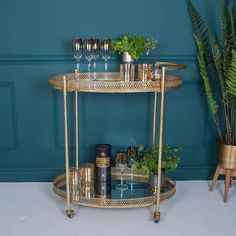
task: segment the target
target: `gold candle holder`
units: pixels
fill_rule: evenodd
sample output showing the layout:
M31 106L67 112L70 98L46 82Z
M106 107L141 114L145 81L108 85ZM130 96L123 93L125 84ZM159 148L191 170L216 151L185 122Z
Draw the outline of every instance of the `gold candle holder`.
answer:
M85 163L83 164L82 164L80 168L80 172L81 182L82 186L89 183L89 184L94 185L94 164L90 163Z
M82 185L80 195L82 197L84 197L88 199L96 197L95 196L95 192L94 185L88 182L86 182L82 183Z
M153 76L152 75L153 65L151 64L139 64L138 67L138 81L142 81L144 82L151 81Z

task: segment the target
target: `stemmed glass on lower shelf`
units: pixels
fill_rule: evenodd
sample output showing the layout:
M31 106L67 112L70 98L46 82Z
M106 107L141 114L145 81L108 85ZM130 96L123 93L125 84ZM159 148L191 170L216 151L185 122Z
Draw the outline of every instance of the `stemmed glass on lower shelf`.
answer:
M82 56L83 52L83 40L80 38L74 38L72 44L73 53L74 57L76 60L76 66L77 72L79 72L79 68L80 60Z
M110 57L110 50L111 40L110 38L106 38L102 40L101 41L101 46L100 44L102 58L104 59L105 63L105 71L107 75L108 67L108 61ZM106 77L107 79L107 76Z
M137 161L138 163L138 148L136 147L128 147L127 151L128 161L128 166L131 167L131 171L132 171L130 180L127 181L128 184L133 185L137 183L138 182L134 180L133 171L133 163L134 165Z
M128 188L128 187L125 183L124 185L123 179L123 175L124 171L127 167L127 158L126 153L125 151L121 151L117 153L117 156L115 162L117 169L118 167L121 173L121 178L120 183L116 185L116 189L121 190L119 191L127 190Z
M93 40L91 39L85 39L83 44L84 52L85 57L88 62L88 71L90 74L91 70L91 62L93 58L93 47L92 49Z

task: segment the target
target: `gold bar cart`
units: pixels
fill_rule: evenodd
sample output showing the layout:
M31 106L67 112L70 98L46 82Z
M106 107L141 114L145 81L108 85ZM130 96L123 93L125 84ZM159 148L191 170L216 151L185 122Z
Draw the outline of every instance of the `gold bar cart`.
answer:
M169 90L179 88L182 84L182 79L174 75L167 74L166 72L172 70L181 70L186 68L186 65L167 62L157 62L156 66L162 70L162 76L160 80L143 82L144 81L134 81L126 82L120 81L120 73L96 73L96 80L92 80L87 73L73 73L54 76L49 79L49 84L55 89L63 90L64 114L64 124L65 146L65 173L57 177L54 181L54 191L60 196L66 199L67 203L67 208L66 213L71 219L74 215L74 211L71 207L71 202L91 207L110 208L129 208L149 206L155 204L155 210L153 216L154 222L159 222L160 218L160 202L169 198L175 193L175 185L174 181L168 178L166 179L171 188L167 193L161 194L161 173L162 151L163 134L164 112L164 104L165 92ZM104 199L103 200L97 199L84 199L76 200L71 198L70 191L70 177L71 171L69 165L68 129L67 113L67 92L75 92L75 120L76 162L75 170L79 170L79 134L78 129L79 125L78 114L78 93L82 92L99 93L145 93L150 92L154 93L153 116L153 121L152 144L156 144L156 130L157 108L157 94L160 93L160 108L159 139L158 170L157 168L158 178L156 196L121 201ZM142 173L134 172L134 176L140 179L144 182L147 182L147 176L144 176ZM112 177L118 176L116 168L112 168ZM62 184L66 184L66 191L59 190ZM126 176L130 175L129 170L127 170Z

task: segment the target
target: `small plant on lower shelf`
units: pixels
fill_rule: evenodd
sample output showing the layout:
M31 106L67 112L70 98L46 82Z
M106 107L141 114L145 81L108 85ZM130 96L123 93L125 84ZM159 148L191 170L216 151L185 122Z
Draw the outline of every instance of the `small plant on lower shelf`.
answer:
M143 154L143 158L140 161L133 164L133 169L140 170L146 175L157 174L158 158L159 145L155 144L156 145L153 145L151 149L146 149L142 144L139 148L139 153ZM173 148L168 145L164 145L163 147L162 154L162 172L165 173L172 171L174 171L178 166L180 162L180 159L179 154L182 150L182 148L180 147L173 147Z

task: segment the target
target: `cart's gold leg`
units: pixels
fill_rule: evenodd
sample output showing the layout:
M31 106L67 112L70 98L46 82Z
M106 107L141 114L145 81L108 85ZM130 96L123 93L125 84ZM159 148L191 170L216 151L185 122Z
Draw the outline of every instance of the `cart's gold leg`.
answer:
M66 212L68 216L68 217L72 218L74 216L74 212L71 208L70 189L70 182L69 178L70 174L69 165L69 159L68 140L68 128L67 109L67 80L65 75L63 78L63 89L64 107L64 128L65 146L65 156L66 174L66 192L67 208Z
M76 90L75 95L75 130L76 128L75 134L76 150L76 170L78 170L79 162L79 130L78 115L78 93Z
M160 220L160 211L155 211L153 215L153 219L155 223L158 223Z
M160 116L159 135L159 144L158 163L157 173L158 175L157 189L156 196L156 202L155 211L153 217L154 222L157 223L160 221L160 200L161 182L161 171L162 155L163 137L163 132L164 114L164 103L165 85L165 67L163 67L162 70L161 92L160 111Z
M154 95L154 100L153 115L153 131L152 144L154 145L156 142L156 121L157 105L157 92L155 92Z

